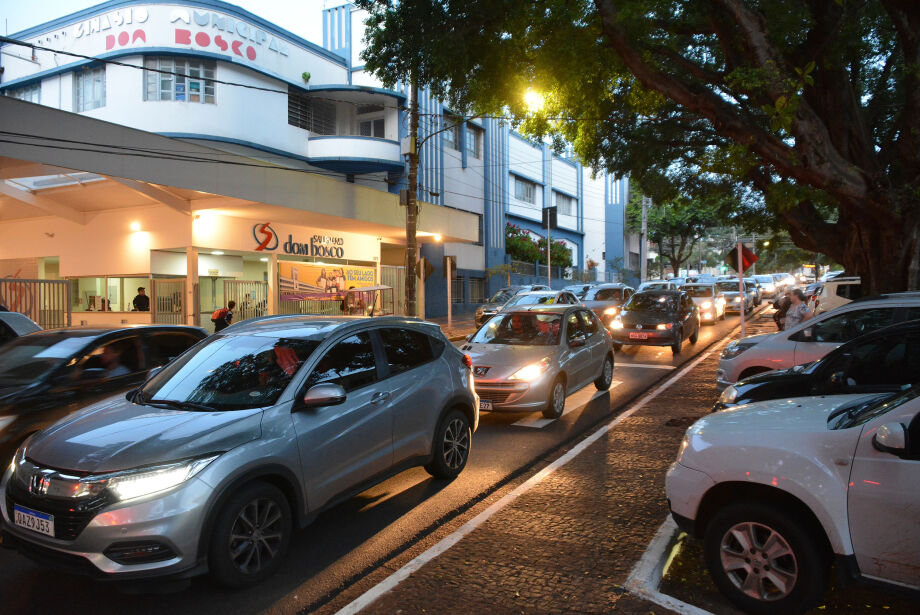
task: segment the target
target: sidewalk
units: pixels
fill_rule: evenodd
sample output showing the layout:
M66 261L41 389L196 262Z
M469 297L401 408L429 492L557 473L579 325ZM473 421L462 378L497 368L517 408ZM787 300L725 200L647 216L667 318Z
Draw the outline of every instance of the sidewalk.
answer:
M687 427L709 411L717 396L714 375L721 347L717 344L712 352L682 378L603 435L580 454L512 501L448 550L425 565L365 609L364 613L432 612L457 613L663 613L666 609L624 592L623 585L668 512L663 479ZM768 309L750 323L748 334L775 330Z
M427 321L436 323L440 325L442 330L450 341L457 341L465 339L466 336L474 333L478 327L476 326L474 318L476 313L470 312L461 314L454 314L452 317L451 327L448 327L447 317L442 317L426 318Z

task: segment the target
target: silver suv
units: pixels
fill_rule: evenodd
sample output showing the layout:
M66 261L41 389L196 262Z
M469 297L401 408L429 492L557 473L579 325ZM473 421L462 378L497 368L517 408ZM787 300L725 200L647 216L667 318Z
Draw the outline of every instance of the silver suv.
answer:
M286 316L242 321L192 348L125 397L112 398L88 407L32 437L17 452L0 485L4 538L26 555L99 577L191 576L209 571L223 585L239 587L258 583L280 567L294 528L306 525L317 513L411 466L422 465L436 478L453 479L465 468L478 421L478 398L474 390L470 359L450 344L436 325L402 317L357 319Z

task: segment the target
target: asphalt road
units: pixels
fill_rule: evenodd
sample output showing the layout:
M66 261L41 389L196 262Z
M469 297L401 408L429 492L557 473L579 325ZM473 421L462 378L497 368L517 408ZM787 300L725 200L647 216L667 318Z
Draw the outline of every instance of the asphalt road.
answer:
M395 569L398 560L460 524L464 514L475 505L494 497L495 493L578 441L591 427L625 407L627 403L737 327L738 316L730 316L723 322L703 327L696 346L685 343L681 354L673 356L669 347L625 347L615 358L614 385L609 392L598 393L592 385L569 396L562 419L547 422L538 414L484 413L474 439L469 465L458 479L448 484L433 480L422 468L411 469L322 514L310 527L296 534L283 571L266 582L248 590L230 591L217 587L204 577L183 585L124 587L119 584L96 582L43 569L15 552L0 549L0 604L5 615L40 612L145 613L186 613L269 612L286 613L327 611L346 596L360 594L362 580L382 567Z

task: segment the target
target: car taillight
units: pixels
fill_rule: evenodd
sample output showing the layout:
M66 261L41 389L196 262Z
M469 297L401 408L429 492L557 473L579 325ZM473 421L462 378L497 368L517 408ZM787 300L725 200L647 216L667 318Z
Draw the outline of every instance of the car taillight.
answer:
M467 354L464 354L463 357L462 361L465 366L469 369L472 370L473 364L472 358Z

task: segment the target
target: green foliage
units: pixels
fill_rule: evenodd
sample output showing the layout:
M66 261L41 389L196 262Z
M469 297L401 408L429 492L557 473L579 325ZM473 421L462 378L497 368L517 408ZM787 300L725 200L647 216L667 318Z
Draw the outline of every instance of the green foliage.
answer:
M512 259L532 263L546 263L546 247L547 241L545 237L537 240L525 229L510 223L506 223L505 232L505 246L506 252ZM572 266L572 251L562 241L553 241L551 247L551 265L566 268Z

